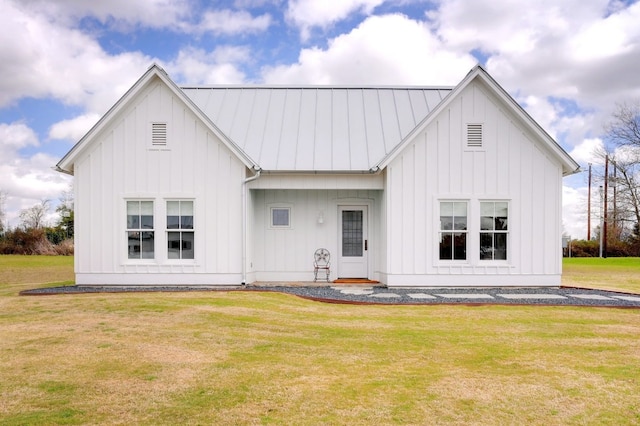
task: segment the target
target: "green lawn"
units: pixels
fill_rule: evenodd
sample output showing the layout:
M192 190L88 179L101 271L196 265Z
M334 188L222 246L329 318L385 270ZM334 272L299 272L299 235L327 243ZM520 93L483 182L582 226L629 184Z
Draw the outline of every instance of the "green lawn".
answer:
M606 289L627 292L640 293L640 258L565 258L563 262L563 285Z
M384 424L640 424L640 310L571 307L365 306L323 304L275 293L217 292L61 295L55 296L16 296L23 289L72 280L72 258L0 257L0 425L52 424L342 424L355 425ZM564 268L568 272L585 267L572 259ZM608 275L614 275L617 267L608 262ZM634 269L634 264L618 267Z

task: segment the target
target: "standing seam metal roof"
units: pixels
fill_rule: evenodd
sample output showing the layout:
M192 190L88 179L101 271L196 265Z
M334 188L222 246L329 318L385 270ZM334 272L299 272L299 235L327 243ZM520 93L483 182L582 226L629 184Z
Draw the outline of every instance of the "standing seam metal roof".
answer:
M180 88L215 125L265 171L368 171L378 163L402 141L454 88L447 87L335 87L212 86L208 87L186 87Z

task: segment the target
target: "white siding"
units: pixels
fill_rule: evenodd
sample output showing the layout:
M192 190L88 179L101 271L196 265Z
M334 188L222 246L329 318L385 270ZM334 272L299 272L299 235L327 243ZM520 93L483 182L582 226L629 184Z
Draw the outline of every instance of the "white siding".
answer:
M382 191L376 190L302 190L280 189L259 189L251 191L253 224L251 224L252 232L249 239L252 250L248 258L249 275L257 281L311 281L313 277L313 252L319 248L327 248L332 254L332 279L337 278L338 231L338 206L360 204L369 206L369 277L377 279L379 275L381 246L380 227L380 216ZM271 228L269 220L271 207L291 207L291 228ZM324 220L322 224L318 223L318 217L322 213Z
M241 183L245 173L245 167L166 86L155 81L145 88L103 130L75 162L76 190L76 268L78 284L144 284L170 281L175 284L238 284L241 279ZM166 219L165 205L167 197L193 199L195 207L195 261L167 260L165 223ZM155 260L131 260L127 258L126 219L126 201L129 197L154 200ZM152 149L150 142L150 122L168 122L168 141L166 149Z
M385 236L388 246L382 279L390 285L558 285L561 271L560 234L561 230L561 188L562 166L545 149L515 116L505 113L506 108L479 83L472 83L455 99L391 162L386 173L387 204L385 208L388 219ZM439 199L460 199L469 201L469 229L467 259L463 264L438 260ZM479 261L479 201L493 199L510 201L508 261ZM466 148L466 126L468 122L484 124L484 144L482 149Z

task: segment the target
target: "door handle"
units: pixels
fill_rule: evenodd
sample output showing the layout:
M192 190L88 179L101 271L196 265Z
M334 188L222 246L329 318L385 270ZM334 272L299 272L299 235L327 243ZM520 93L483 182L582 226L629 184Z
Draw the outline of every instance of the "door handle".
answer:
M366 252L368 249L368 240L365 240L364 243L364 248Z

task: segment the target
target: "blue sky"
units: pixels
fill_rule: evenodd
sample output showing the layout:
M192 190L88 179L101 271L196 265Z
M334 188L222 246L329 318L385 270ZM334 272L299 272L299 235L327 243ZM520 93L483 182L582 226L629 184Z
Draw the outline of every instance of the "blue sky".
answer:
M50 169L119 97L154 63L160 64L177 83L186 85L252 83L456 85L476 63L480 63L581 165L598 164L592 150L603 145L602 128L617 103L640 100L640 3L631 1L581 0L518 2L511 0L305 0L247 0L225 1L183 0L0 0L0 189L5 195L5 224L17 227L19 212L47 198L56 201L71 183L71 178ZM586 177L584 173L564 179L564 229L575 238L586 237Z

